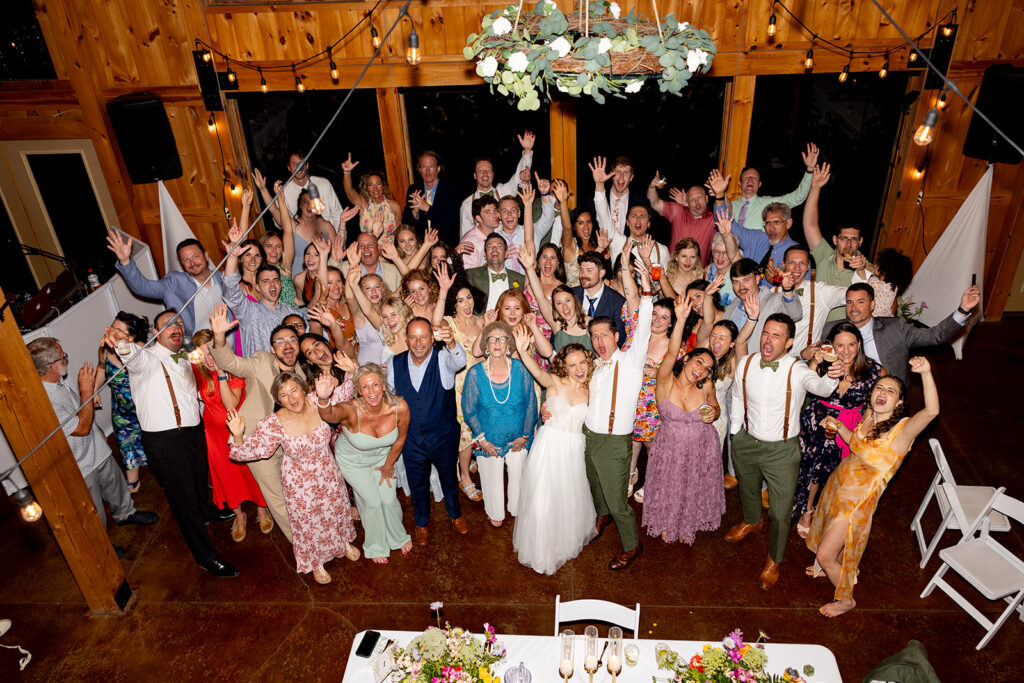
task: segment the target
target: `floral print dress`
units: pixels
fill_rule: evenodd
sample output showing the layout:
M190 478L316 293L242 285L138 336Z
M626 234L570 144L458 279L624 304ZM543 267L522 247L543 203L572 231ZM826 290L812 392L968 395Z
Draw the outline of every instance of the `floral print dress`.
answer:
M298 573L307 573L336 557L344 556L347 545L356 538L348 494L335 458L329 448L331 428L323 421L309 434L294 436L287 434L275 412L259 421L255 430L239 446L232 441L231 459L246 462L270 458L280 445L285 453L280 468L286 506L292 529L292 543Z
M124 371L114 377L120 368L113 364L109 359L105 359L104 366L106 379L111 379L110 384L112 403L111 419L115 435L125 468L130 470L147 463L146 455L143 448L141 438L141 430L131 392L128 372Z

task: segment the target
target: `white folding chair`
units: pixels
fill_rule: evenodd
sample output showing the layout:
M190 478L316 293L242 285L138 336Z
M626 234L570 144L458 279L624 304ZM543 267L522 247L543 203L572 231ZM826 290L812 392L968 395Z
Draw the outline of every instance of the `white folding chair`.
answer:
M971 527L983 510L995 491L995 487L985 486L965 486L956 484L941 446L937 439L931 438L929 442L938 470L911 524L911 528L915 533L922 557L919 566L924 569L947 528L963 531ZM922 525L922 517L933 496L936 500L942 519L940 526L930 541L926 542ZM1010 525L1005 515L993 510L989 514L990 531L1003 532L1009 531ZM953 493L959 500L965 519L959 519L954 513L946 492L942 486L943 482L951 485Z
M560 595L556 595L555 606L555 612L554 635L558 637L560 624L564 622L599 621L633 631L634 640L638 638L638 634L640 622L640 603L636 603L635 610L609 601L587 599L565 602L560 602Z
M927 597L935 587L940 588L986 629L986 634L976 646L977 651L983 648L1014 611L1019 612L1024 621L1024 562L991 537L987 515L993 508L1024 525L1024 502L1005 495L1003 488L999 488L959 544L939 551L942 564L922 593L921 598ZM941 577L950 567L990 601L1003 600L1009 604L995 622L991 621ZM954 495L951 484L942 484L950 496Z

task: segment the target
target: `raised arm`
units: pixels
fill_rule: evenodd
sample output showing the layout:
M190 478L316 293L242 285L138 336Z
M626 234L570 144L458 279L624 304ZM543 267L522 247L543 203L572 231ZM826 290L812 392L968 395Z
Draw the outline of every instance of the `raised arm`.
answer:
M431 250L439 242L439 234L437 230L428 227L425 233L423 242L416 254L412 256L407 265L410 270L418 269L428 256Z
M454 275L449 273L446 263L442 260L434 270L433 273L439 285L439 292L432 315L431 324L436 327L440 327L443 320L446 306L447 298L455 280Z
M544 332L537 324L537 314L531 311L524 316L524 320L531 332L535 342L537 352L541 357L548 358L554 355L555 351L550 341Z
M534 237L533 203L537 194L531 185L527 185L519 189L518 194L523 204L524 245L518 249L520 250L525 246L535 246Z
M595 157L589 165L595 185L595 194L594 199L597 223L600 228L611 234L615 232L605 192L605 182L614 176L606 171L606 159L602 157Z
M567 262L571 262L577 257L573 228L571 224L571 213L568 202L569 192L568 185L563 181L557 180L552 182L552 190L559 204L561 226L562 224L561 245L563 257Z
M244 387L244 379L240 383L236 380L229 378L225 372L218 377L218 387L221 400L227 410L236 410L241 400Z
M717 292L723 286L726 275L725 271L720 271L706 289L704 295L702 309L703 324L699 326L697 341L697 347L707 347L708 345L711 331L715 323L715 309L713 299L713 294Z
M729 207L715 207L714 215L718 232L722 235L730 262L735 263L741 256L739 252L740 245L736 236L732 232L734 225Z
M811 185L807 196L802 219L805 237L808 247L813 251L822 239L819 221L819 204L821 188L830 180L830 164L826 163L814 167L811 179Z
M647 190L647 197L652 208L660 215L664 215L664 201L658 196L658 189L664 182L660 176L660 172L656 171L655 176L649 184Z
M277 181L274 186L275 192L278 196L278 200L271 205L272 211L277 210L280 217L279 224L282 228L282 255L280 263L280 268L282 272L290 277L295 256L294 220L290 213L285 206L284 194L280 191L283 186L281 181Z
M638 309L640 300L640 294L633 279L629 263L630 253L628 249L624 248L619 252L620 264L619 276L624 297L627 303L627 310L631 314ZM645 236L645 244L652 238ZM643 264L648 267L647 263Z
M343 178L343 187L348 200L361 209L365 209L368 203L366 199L360 195L353 185L352 176L352 170L360 163L357 161L353 162L351 152L349 152L346 160L342 162Z
M747 355L748 345L748 341L752 335L757 325L760 313L760 299L757 291L751 291L742 299L747 316L747 320L742 327L736 340L735 350L735 354L737 358Z
M674 307L677 321L670 337L667 352L657 371L656 378L656 401L665 402L670 396L673 378L672 371L682 343L682 339L686 320L690 313L691 305L688 299L684 296L680 296L675 300Z
M806 151L801 154L805 165L806 171L797 187L790 193L774 198L775 201L786 204L791 207L797 206L804 202L808 195L810 189L812 176L819 154L819 150L814 143L808 143Z
M907 422L892 443L893 450L898 453L903 453L909 450L913 441L939 413L940 409L937 388L928 359L918 356L910 359L909 364L912 372L920 374L922 383L925 407L913 415Z
M555 332L560 327L555 320L551 303L544 294L540 280L535 270L536 261L532 244L527 241L519 251L519 260L523 267L529 287L538 306L539 311Z
M267 204L272 217L276 224L283 225L281 218L281 212L272 195L266 185L266 179L263 175L257 168L253 168L252 175L254 184L258 189L265 204ZM274 194L278 194L281 181L277 181L274 186Z
M526 325L522 323L513 330L516 346L519 352L520 359L528 370L542 387L546 388L550 388L555 385L556 378L537 364L530 352L530 342L533 338L532 333Z
M379 330L381 326L381 318L379 314L360 287L358 281L361 277L361 270L358 265L349 268L349 273L355 275L353 284L350 288L350 292L354 298L360 310L368 323L373 327Z

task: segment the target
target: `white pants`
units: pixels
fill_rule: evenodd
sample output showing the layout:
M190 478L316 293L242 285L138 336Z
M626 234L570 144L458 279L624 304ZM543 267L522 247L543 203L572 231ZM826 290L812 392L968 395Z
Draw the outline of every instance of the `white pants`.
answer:
M508 452L504 457L489 457L478 454L477 461L484 506L487 516L494 521L505 520L504 469L508 467L508 511L513 517L517 514L521 482L527 453L525 449Z

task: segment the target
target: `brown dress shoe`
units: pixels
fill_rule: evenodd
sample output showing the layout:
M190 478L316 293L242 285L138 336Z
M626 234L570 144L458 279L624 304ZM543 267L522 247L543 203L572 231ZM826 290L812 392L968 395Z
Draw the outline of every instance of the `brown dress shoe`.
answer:
M769 557L759 577L759 581L761 589L768 590L774 586L777 582L779 577L780 565Z
M763 509L769 509L770 506L769 501L769 494L767 489L762 491L761 500L762 498L762 505Z
M619 554L612 559L608 566L610 570L615 571L622 570L630 566L642 552L643 548L642 544L638 544L633 550Z
M751 533L761 530L764 525L763 517L757 524L753 525L742 522L732 527L725 535L725 540L732 543L738 542Z
M595 538L599 537L603 532L604 529L610 524L612 519L610 515L603 515L597 517L596 521L595 532Z
M461 517L452 520L453 527L460 535L464 536L468 535L469 531L467 523L464 516L459 516Z
M417 545L422 546L426 546L428 542L429 535L427 527L423 527L417 526L414 530L414 538Z
M734 489L738 484L738 480L732 474L726 473L724 476L724 489L729 490Z

